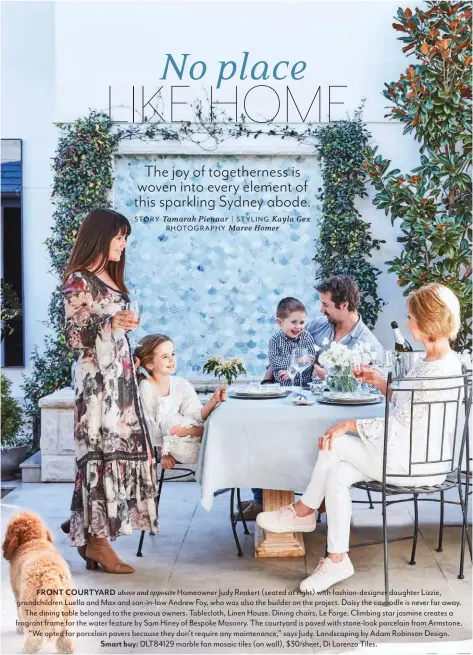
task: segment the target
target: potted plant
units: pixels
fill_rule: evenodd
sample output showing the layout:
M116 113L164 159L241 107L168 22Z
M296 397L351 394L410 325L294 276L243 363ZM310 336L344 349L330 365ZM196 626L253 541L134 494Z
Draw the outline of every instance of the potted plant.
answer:
M233 381L237 378L239 374L245 374L246 370L243 365L243 363L240 358L235 357L225 360L221 357L217 356L210 356L203 368L203 372L208 373L213 373L216 378L220 381L224 378L227 384L231 385Z
M30 440L27 435L21 433L21 429L23 421L22 410L20 405L11 395L11 382L3 373L0 377L1 390L1 471L2 479L9 479L13 478L20 465L25 459L28 453Z

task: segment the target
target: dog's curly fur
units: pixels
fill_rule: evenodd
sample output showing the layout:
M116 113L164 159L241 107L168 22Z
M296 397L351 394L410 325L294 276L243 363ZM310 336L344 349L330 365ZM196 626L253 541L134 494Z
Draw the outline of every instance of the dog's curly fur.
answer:
M74 649L71 637L71 624L74 606L73 597L65 592L73 588L71 575L68 565L56 550L52 542L52 535L40 517L33 512L23 511L13 516L8 523L3 548L3 557L10 562L10 581L17 605L18 617L17 630L25 634L24 650L28 653L35 653L40 649L44 639L55 639L57 651L61 653L73 653ZM53 613L49 616L39 615L42 609ZM45 604L52 601L60 604Z

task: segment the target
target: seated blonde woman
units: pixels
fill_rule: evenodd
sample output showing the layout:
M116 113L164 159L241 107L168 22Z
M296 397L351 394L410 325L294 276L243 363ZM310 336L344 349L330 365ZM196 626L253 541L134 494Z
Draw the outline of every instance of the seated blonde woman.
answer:
M325 497L327 517L327 540L328 556L321 559L314 573L300 584L301 591L321 592L354 574L354 568L348 555L351 513L350 487L357 482L382 479L384 439L384 418L354 419L337 423L318 439L319 454L309 485L299 501L276 511L260 513L257 518L258 525L269 532L310 532L316 528L315 510ZM433 378L461 375L461 364L455 353L451 350L449 341L456 337L460 324L460 306L457 298L445 285L429 284L410 294L408 301L408 325L415 339L425 345L425 358L419 359L408 374L409 378ZM455 399L457 391L444 388L458 383L452 380L449 386L445 380L418 381L413 412L413 438L414 448L425 454L426 436L429 430L429 453L441 453L442 420L432 416L428 427L428 406L416 403L428 401ZM395 390L392 395L392 409L389 421L387 464L387 474L408 474L411 412L411 394ZM422 464L415 471L416 477L388 478L390 484L417 486L439 484L445 480L446 475L426 477L428 464ZM386 381L378 371L370 367L363 367L363 381L373 385L386 395ZM455 429L454 410L450 416L446 411L445 424L446 435L452 436ZM436 386L442 389L438 391L422 391ZM411 461L426 460L422 456ZM440 458L431 456L431 461Z

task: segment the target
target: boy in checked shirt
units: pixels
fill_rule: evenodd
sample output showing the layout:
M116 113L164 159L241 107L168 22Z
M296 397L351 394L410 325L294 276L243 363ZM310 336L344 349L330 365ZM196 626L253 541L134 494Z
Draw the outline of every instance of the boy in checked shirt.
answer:
M279 332L271 337L268 347L268 358L276 381L285 386L293 384L288 372L293 354L296 348L305 348L309 355L315 356L318 349L315 344L309 332L305 331L305 327L307 312L302 302L292 297L286 297L279 302L276 312L276 323L281 328ZM309 365L302 373L302 385L308 385L312 380L313 365ZM297 373L293 383L299 382L300 373Z
M306 309L302 302L292 297L286 297L279 302L276 312L276 322L281 330L270 339L268 347L268 354L269 362L276 381L285 386L291 385L291 379L288 372L292 355L296 348L306 348L310 355L315 355L318 349L315 345L311 334L304 329L307 315ZM252 488L253 500L241 502L242 511L246 521L254 521L263 508L263 490L259 488ZM313 364L302 372L302 384L307 384L312 381ZM299 381L299 372L295 377L294 382ZM234 516L234 520L238 520L238 511Z

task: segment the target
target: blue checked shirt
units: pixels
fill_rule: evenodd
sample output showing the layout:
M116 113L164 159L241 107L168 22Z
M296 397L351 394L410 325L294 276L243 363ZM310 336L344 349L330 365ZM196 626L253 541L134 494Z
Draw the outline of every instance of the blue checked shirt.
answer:
M274 373L275 380L285 386L291 386L291 379L283 380L279 379L279 371L288 370L290 363L292 354L296 347L301 347L306 348L311 354L316 355L316 350L314 341L310 333L304 329L296 339L290 338L283 332L281 331L271 337L268 347L268 355L269 363ZM306 370L302 372L302 384L305 385L312 381L312 375L313 365L310 365ZM294 380L295 385L300 384L300 374L297 373Z

